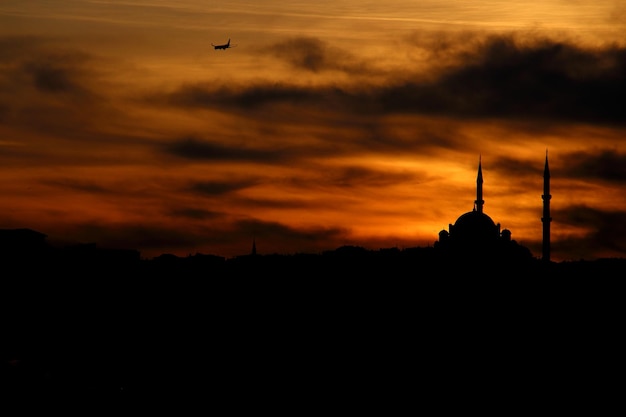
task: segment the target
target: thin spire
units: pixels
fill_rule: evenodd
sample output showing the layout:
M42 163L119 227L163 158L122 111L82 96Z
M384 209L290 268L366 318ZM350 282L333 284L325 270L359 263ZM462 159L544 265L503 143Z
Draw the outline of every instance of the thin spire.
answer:
M479 155L479 160L477 180L477 190L476 199L474 203L475 210L481 213L483 212L483 208L484 202L482 195L482 187L483 181L482 172L481 159L481 155Z
M550 261L550 224L552 220L550 213L550 202L551 198L550 189L550 174L548 162L548 151L546 147L546 153L543 178L544 177L544 189L542 197L543 203L543 215L541 219L543 226L542 255L542 260L547 262Z

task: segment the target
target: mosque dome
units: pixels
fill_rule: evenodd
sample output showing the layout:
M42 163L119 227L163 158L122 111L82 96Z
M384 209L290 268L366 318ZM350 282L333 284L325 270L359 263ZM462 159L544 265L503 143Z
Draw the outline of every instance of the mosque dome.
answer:
M493 220L485 213L474 210L461 215L456 221L454 225L451 225L450 235L455 241L476 242L485 242L494 241L498 239L500 235L500 228L499 224L495 224Z

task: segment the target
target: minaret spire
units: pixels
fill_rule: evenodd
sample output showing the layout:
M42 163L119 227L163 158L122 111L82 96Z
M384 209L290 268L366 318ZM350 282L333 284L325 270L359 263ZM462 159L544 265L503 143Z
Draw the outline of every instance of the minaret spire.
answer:
M550 262L550 224L552 220L550 216L550 202L551 198L550 191L550 175L548 161L548 151L546 148L546 153L544 171L543 178L544 176L544 188L542 197L543 203L543 216L541 220L543 224L542 258L543 261Z
M479 156L479 160L477 180L477 190L476 199L474 203L475 207L475 210L482 214L483 210L484 201L482 197L482 186L483 182L481 162L481 156Z

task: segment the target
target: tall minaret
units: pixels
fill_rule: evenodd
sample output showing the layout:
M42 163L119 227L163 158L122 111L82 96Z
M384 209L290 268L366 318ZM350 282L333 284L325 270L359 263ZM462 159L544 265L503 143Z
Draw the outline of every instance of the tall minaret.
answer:
M551 198L550 191L550 175L548 163L548 152L546 149L546 154L544 170L544 189L542 197L543 203L543 216L541 220L543 224L542 258L543 261L550 262L550 224L552 220L550 216L550 202Z
M482 187L483 181L481 163L481 158L479 155L479 161L477 181L477 193L475 203L475 210L482 214L483 210L484 201L482 197Z

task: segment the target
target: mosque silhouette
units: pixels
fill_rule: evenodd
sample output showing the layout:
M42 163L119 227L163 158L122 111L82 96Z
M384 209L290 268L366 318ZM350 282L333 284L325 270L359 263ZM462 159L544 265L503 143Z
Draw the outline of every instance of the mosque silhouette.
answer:
M435 248L444 252L449 256L461 259L483 261L490 259L495 259L507 261L523 261L532 259L532 255L529 249L519 244L511 238L511 230L501 228L500 222L496 224L484 211L482 162L479 156L476 193L476 197L472 211L467 212L458 217L454 224L449 224L449 230L440 230L439 235L439 240L435 242ZM542 219L543 227L542 261L550 262L550 224L552 220L550 216L550 177L547 150L544 171L543 215Z

